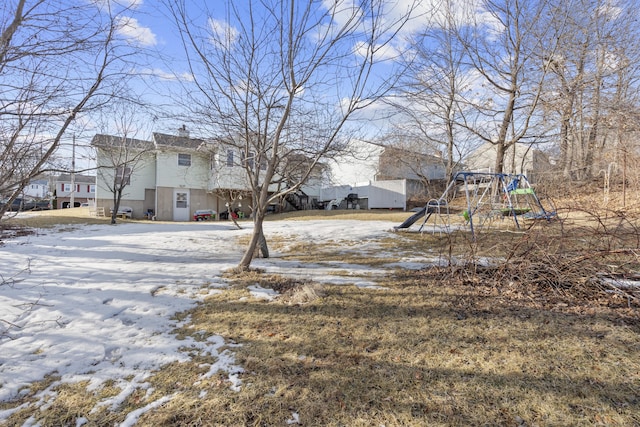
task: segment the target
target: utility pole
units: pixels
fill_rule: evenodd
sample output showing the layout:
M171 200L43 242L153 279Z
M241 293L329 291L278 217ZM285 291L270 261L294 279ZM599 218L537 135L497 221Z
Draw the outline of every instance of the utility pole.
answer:
M72 139L72 160L71 167L71 187L70 200L69 207L71 208L75 207L75 202L74 198L75 190L75 167L76 169L75 162L75 134L74 132Z

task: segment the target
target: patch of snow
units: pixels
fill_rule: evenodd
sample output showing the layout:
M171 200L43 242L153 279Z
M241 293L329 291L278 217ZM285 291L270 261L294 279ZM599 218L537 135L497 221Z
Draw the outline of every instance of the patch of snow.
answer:
M248 290L253 297L260 299L264 299L270 301L272 301L278 297L279 293L271 289L264 288L256 284L257 285L248 286Z
M289 425L296 424L300 424L299 415L297 412L293 412L291 418L285 421Z
M231 229L223 223L177 223L134 222L115 225L79 225L70 231L57 232L53 230L7 240L0 247L0 332L0 401L8 401L27 394L31 384L53 374L58 379L36 395L39 407L54 400L56 385L88 381L90 390L97 390L110 379L121 389L120 394L100 402L98 407L115 407L136 390L149 390L148 377L167 363L188 361L193 353L208 354L216 359L202 378L222 372L227 374L231 389L240 390L243 369L236 364L231 344L219 336L178 339L172 331L188 324L189 318L177 322L175 315L191 309L206 297L224 291L227 286L222 276L224 271L237 266L244 248L228 243L251 233L250 224L242 230ZM330 241L334 244L357 241L366 250L376 248L376 239L396 235L388 232L394 223L382 221L354 221L318 220L314 221L270 221L263 224L267 236L278 234L316 242ZM375 287L375 282L333 275L337 270L355 268L348 265L297 264L295 271L321 282L358 283L362 286ZM291 265L276 258L256 261L255 266L280 271L291 270ZM166 395L129 416L125 425L132 425L143 412L168 401L171 397ZM0 422L10 417L20 407L0 410ZM273 291L255 287L250 292L273 297ZM30 419L24 425L35 425L36 419Z
M603 282L608 284L619 289L623 289L627 290L632 289L636 289L640 290L640 281L624 279L603 278Z
M135 410L129 413L126 418L118 427L133 427L136 423L140 416L152 409L154 409L171 400L172 396L164 396L159 399L150 403L143 407Z

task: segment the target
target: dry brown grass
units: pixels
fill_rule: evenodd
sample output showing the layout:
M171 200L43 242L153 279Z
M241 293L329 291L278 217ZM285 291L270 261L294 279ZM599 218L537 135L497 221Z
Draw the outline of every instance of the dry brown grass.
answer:
M48 228L59 226L71 226L79 224L103 224L108 222L111 218L90 216L89 208L74 208L72 209L65 209L37 211L21 213L17 215L14 213L7 213L0 222L0 229L8 229L20 227L33 228L31 229Z
M247 373L242 376L245 385L240 393L218 388L205 399L172 401L145 419L149 424L172 425L197 425L193 420L202 420L204 425L282 425L297 411L303 425L357 426L456 425L635 425L639 423L638 376L640 369L637 319L631 309L611 310L604 301L591 304L568 300L559 295L548 295L539 301L537 293L514 285L501 290L490 282L486 285L455 282L441 272L425 270L421 272L397 273L383 280L390 290L373 292L352 287L324 286L325 296L305 304L292 305L251 300L241 289L213 297L191 316L195 329L223 335L227 340L244 344L234 350ZM266 275L261 284L266 287L275 278Z
M0 221L0 245L3 239L11 238L17 236L38 233L42 230L46 230L55 228L59 231L71 230L83 225L90 224L108 224L110 221L110 217L98 217L90 215L89 207L80 207L78 208L46 210L21 213L16 215L16 213L7 213ZM125 222L129 220L119 218L117 222Z
M88 426L110 426L123 421L126 413L162 396L174 396L168 403L140 417L139 426L282 426L296 413L304 426L640 426L640 304L632 292L609 292L601 277L631 277L640 270L637 220L627 212L600 210L581 213L560 211L560 221L533 224L518 231L499 228L483 230L475 240L463 231L447 235L406 233L379 241L378 251L364 252L356 245L337 248L331 245L271 240L272 247L287 252L286 257L328 263L347 257L350 262L378 268L407 256L429 255L447 262L417 271L387 267L387 274L376 279L386 290L361 289L354 286L322 285L254 270L226 276L233 286L177 318L191 320L177 335L203 334L224 336L226 342L242 344L232 349L245 372L241 376L243 384L239 393L230 389L226 372L203 380L203 363L213 363L210 356L194 354L191 362L168 365L151 377L152 395L133 394L118 411L89 412L93 401L118 392L111 384L90 394L81 386L63 388L49 409L37 412L41 426L73 425L74 417L86 416ZM272 302L252 298L246 287L252 283L278 290L286 297ZM28 416L26 409L9 420L21 426Z

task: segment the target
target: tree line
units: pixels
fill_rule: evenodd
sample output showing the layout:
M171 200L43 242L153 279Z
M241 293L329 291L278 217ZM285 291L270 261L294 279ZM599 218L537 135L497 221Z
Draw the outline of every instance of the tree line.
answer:
M443 0L426 18L432 24L412 38L404 59L407 69L400 88L391 104L400 111L405 120L394 130L400 135L417 139L428 148L444 153L449 173L463 160L473 145L482 142L494 144L498 153L494 167L495 172L509 172L514 168L504 154L512 145L520 143L546 150L554 159L555 169L548 172L564 178L581 181L597 176L610 165L615 165L622 174L626 169L625 159L638 158L638 147L635 141L640 121L639 86L640 42L637 5L635 1L583 0L557 1L482 0L467 8L452 0Z

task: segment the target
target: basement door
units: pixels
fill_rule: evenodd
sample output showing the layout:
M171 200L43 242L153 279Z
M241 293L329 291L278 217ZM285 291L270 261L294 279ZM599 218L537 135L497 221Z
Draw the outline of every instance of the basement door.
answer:
M189 212L190 214L189 204L190 194L188 189L174 189L173 206L173 221L189 221Z

